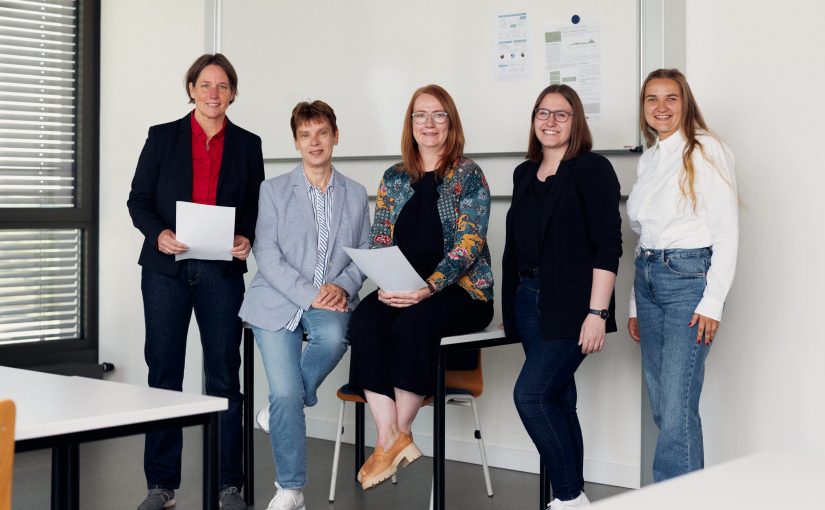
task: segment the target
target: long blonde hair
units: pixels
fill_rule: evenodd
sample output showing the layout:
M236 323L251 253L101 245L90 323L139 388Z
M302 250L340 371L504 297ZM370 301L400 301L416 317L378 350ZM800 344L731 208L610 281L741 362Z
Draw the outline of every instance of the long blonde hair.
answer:
M682 196L689 199L695 211L697 200L695 189L695 169L692 159L693 152L698 148L703 157L708 160L703 147L696 135L700 132L710 133L685 76L678 69L657 69L649 74L642 85L640 93L640 129L645 139L647 148L654 144L659 133L646 122L644 108L646 86L652 79L668 79L674 81L680 88L683 101L681 122L679 128L687 140L682 158L683 166L679 181L679 186Z

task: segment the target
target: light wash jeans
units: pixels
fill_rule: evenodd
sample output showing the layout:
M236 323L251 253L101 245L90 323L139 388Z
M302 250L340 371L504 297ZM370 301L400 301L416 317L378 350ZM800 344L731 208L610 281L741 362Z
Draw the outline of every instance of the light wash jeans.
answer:
M311 407L317 403L316 391L322 382L338 363L347 349L346 333L351 312L342 313L312 308L304 312L298 328L292 333L285 328L275 331L252 327L262 358L269 384L269 424L271 445L275 461L277 482L283 489L296 489L304 487L307 481L306 425L304 411L305 406ZM307 346L302 350L302 338L305 331L308 339Z
M634 283L644 376L649 395L653 418L659 430L653 465L653 479L658 482L704 468L702 427L699 412L699 402L704 376L704 365L710 346L696 342L697 326L688 327L692 315L702 297L706 284L706 274L710 266L711 248L691 249L641 250L635 261L635 279Z

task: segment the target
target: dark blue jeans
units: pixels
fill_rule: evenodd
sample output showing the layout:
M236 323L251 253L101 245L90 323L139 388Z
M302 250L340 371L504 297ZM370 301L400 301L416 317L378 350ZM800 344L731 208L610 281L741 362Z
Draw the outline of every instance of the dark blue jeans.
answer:
M574 374L584 358L577 338L547 339L542 336L539 312L539 281L535 279L522 279L515 297L515 317L517 330L527 357L514 389L515 404L526 430L537 447L550 479L554 497L564 501L578 497L584 486L583 471L583 439L576 411L577 397Z
M238 313L243 299L244 285L242 276L223 276L223 264L213 261L187 260L182 263L177 275L171 276L144 268L141 282L146 327L145 357L149 370L148 382L150 387L181 391L183 381L187 334L193 308L200 332L203 354L206 394L228 399L228 410L220 414L220 472L219 487L242 486L242 396L239 382L241 325ZM178 489L180 485L181 471L182 433L180 428L147 433L144 454L144 467L148 488Z

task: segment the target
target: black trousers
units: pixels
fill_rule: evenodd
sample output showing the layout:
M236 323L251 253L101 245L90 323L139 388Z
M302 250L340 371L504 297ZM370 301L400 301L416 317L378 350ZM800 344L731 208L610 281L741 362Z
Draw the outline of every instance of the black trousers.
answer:
M435 374L437 349L442 337L471 333L486 328L493 316L493 302L473 299L468 292L455 284L408 308L396 308L385 305L378 300L376 291L367 296L354 311L349 325L350 353L350 386L364 390L368 390L394 398L394 387L420 395L433 395L435 388Z

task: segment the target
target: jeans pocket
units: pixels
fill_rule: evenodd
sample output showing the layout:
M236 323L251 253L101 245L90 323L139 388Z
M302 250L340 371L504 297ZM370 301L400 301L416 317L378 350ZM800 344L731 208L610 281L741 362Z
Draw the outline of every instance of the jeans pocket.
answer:
M674 258L666 258L664 266L671 274L682 277L691 278L705 278L709 266L709 262L707 258L703 257L691 257L681 258L678 257Z

